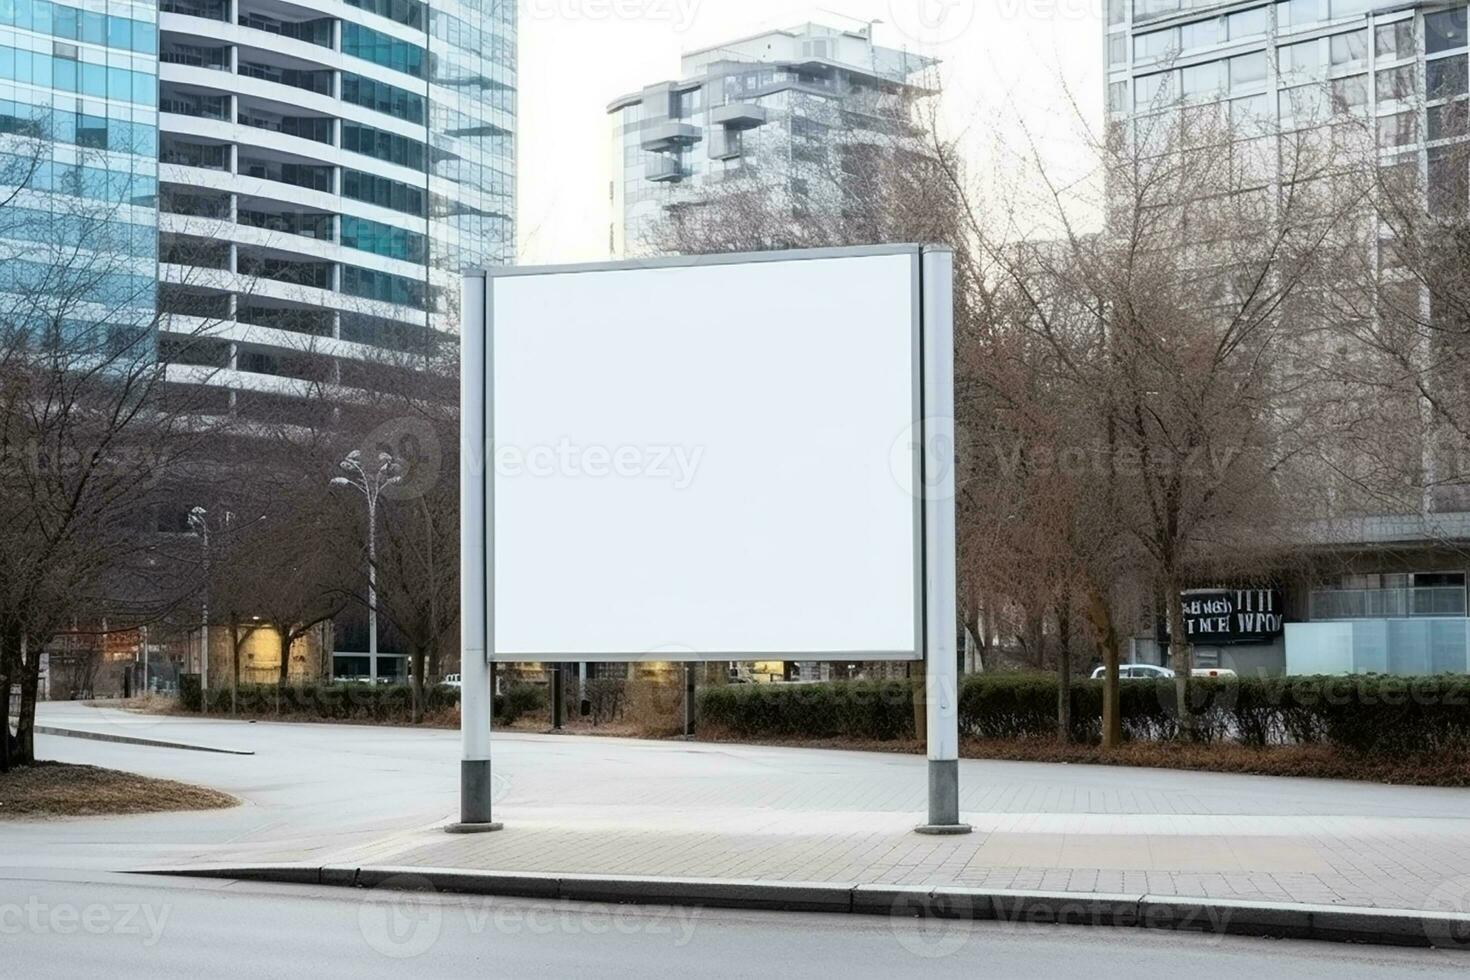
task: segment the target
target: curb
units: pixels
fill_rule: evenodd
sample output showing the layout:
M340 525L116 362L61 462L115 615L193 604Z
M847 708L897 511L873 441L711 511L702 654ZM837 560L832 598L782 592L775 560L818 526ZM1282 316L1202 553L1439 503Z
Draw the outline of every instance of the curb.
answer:
M243 756L253 756L255 751L220 748L185 743L79 730L67 729L39 725L34 728L37 734L76 738L160 748L164 748Z
M1002 922L1014 925L1075 925L1200 932L1212 934L1470 950L1470 914L1339 906L1283 904L1148 895L986 890L955 886L813 883L607 875L544 874L413 867L289 864L258 864L136 869L129 873L162 876L196 877L417 892L438 892L567 901L855 914Z

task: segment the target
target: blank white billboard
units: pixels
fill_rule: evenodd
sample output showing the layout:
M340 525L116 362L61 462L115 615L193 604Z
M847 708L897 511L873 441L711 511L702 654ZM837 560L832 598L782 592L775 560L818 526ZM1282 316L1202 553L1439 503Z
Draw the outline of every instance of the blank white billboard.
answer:
M921 407L919 248L897 247L571 268L505 270L488 275L485 292L487 417L486 530L489 656L495 660L916 659L922 657L922 501L914 494L915 430Z

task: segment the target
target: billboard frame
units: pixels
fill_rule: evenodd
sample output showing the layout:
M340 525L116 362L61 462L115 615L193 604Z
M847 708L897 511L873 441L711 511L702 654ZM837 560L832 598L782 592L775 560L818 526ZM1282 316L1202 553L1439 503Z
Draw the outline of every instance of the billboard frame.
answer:
M911 255L912 447L914 649L901 651L820 651L795 653L802 659L925 662L930 820L918 829L925 833L966 833L970 828L958 820L958 720L955 520L953 250L946 246L900 244L651 258L642 260L493 268L465 275L461 312L461 441L461 587L462 703L461 822L448 828L461 833L502 829L491 817L490 734L490 664L505 662L630 662L770 659L771 653L704 652L681 658L666 650L632 654L533 655L496 652L494 630L494 481L490 470L494 425L493 366L494 284L497 280L547 275L758 264Z

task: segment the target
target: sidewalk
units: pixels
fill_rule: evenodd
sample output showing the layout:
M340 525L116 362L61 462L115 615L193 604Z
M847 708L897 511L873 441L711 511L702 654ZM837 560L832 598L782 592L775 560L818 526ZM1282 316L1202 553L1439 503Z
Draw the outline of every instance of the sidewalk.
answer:
M1348 786L1339 783L1152 771L965 762L961 771L963 817L976 831L963 837L924 837L911 832L922 814L888 798L882 810L869 810L857 785L816 809L772 793L751 792L747 805L701 805L701 786L667 789L663 799L649 799L631 787L623 798L552 805L517 804L511 792L497 809L506 831L476 836L446 835L439 826L416 830L330 856L336 864L817 883L916 884L1120 895L1127 893L1261 902L1470 912L1470 820L1459 815L1416 813L1417 803L1455 798L1470 814L1470 792ZM1377 807L1335 807L1345 813L1282 813L1313 808L1300 795L1362 788ZM1240 782L1239 807L1223 807L1215 795ZM1258 794L1274 792L1274 805Z
M154 822L200 828L197 834L171 832L168 857L150 866L230 862L437 868L510 872L939 886L1116 895L1124 894L1470 913L1470 790L1158 770L965 760L961 764L961 817L976 829L968 836L935 839L911 833L924 814L926 764L920 757L826 750L496 733L496 816L507 829L482 836L453 836L441 831L456 809L458 733L320 725L248 725L221 719L117 718L114 712L56 710L51 722L257 752L247 758L60 738L51 743L71 761L89 761L211 785L247 800L243 811ZM105 829L100 825L65 823L30 829L53 845Z

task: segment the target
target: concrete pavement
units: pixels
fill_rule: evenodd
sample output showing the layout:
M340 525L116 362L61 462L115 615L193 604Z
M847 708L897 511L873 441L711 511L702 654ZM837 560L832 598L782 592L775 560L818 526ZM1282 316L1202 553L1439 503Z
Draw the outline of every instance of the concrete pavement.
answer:
M909 832L924 810L924 759L871 753L513 734L496 736L497 814L508 826L501 834L454 838L439 829L456 811L456 733L349 726L250 724L221 720L142 717L80 705L46 705L44 723L254 751L255 756L225 756L43 736L42 753L66 761L90 762L207 784L242 797L247 805L234 811L43 824L0 824L0 865L41 859L73 866L124 867L267 861L781 881L946 885L1091 894L1127 894L1411 910L1470 911L1470 791L1172 771L976 761L962 763L961 810L977 832L964 838L921 838Z

